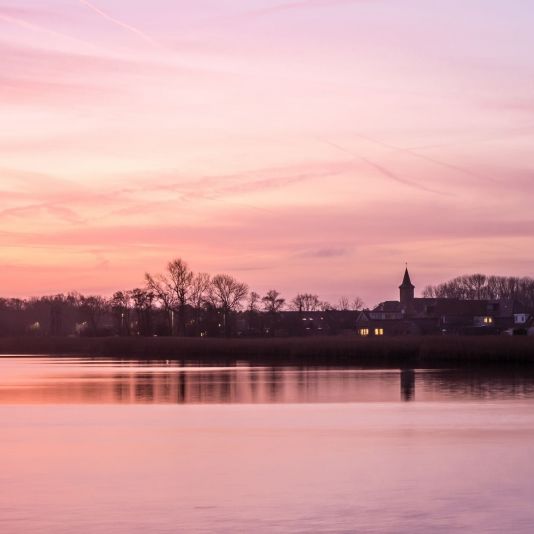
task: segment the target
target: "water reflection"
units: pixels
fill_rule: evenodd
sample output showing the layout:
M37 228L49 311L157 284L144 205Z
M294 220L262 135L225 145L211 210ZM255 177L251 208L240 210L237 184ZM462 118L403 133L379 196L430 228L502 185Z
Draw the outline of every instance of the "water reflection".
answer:
M182 364L171 361L152 361L36 358L2 358L0 362L0 404L153 403L161 404L282 403L325 403L466 400L534 398L534 373L525 371L425 370L404 369L380 370L274 367L251 367L244 365L229 367L206 367Z
M402 369L401 372L400 383L401 381L401 399L404 401L410 401L414 400L415 388L415 369Z

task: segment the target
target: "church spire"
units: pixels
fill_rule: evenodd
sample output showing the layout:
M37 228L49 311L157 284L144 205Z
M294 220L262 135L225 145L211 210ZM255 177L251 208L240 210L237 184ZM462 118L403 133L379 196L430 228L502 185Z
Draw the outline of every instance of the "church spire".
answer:
M405 272L402 284L401 285L399 288L415 288L411 281L407 265L405 271Z
M411 313L413 308L413 303L415 295L415 286L412 284L407 265L406 266L404 277L402 283L399 287L400 293L400 297L401 309L407 314Z

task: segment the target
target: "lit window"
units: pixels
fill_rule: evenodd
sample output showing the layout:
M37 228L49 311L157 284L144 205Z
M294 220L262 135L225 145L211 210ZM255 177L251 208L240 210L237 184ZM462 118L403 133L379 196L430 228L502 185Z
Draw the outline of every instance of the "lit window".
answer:
M369 334L369 329L367 328L363 328L359 329L359 335L362 336L368 336Z
M384 329L382 328L375 328L374 332L375 336L383 336L384 334Z
M493 318L488 316L489 317L484 317L483 322L484 320L484 324L490 325L488 324L493 324Z

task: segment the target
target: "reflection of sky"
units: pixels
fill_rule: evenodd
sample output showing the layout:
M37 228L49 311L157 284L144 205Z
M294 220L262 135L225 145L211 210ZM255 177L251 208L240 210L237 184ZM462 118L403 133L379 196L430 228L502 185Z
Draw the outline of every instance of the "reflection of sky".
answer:
M531 444L534 438L534 416L531 404L502 402L480 403L393 403L261 405L141 406L0 406L1 449L0 502L3 533L52 532L56 533L127 534L183 532L192 533L380 532L413 534L471 532L496 532L531 533L534 513L531 501L534 476Z
M443 401L522 400L534 399L534 375L501 372L497 375L472 371L451 370L447 371L427 370L368 370L279 367L211 367L185 366L172 362L155 362L153 366L134 361L99 360L85 363L82 359L67 360L0 358L0 404L191 404L344 403L418 401Z
M108 291L120 285L138 286L145 270L160 270L172 250L179 250L197 271L230 271L262 291L274 286L286 293L313 289L332 301L346 292L361 294L368 303L393 295L400 268L407 259L415 266L418 286L468 271L527 274L532 261L533 127L533 8L531 2L486 0L461 1L239 0L199 0L194 2L111 0L33 2L21 0L0 8L2 75L0 81L0 138L2 274L0 292L37 293L74 289Z

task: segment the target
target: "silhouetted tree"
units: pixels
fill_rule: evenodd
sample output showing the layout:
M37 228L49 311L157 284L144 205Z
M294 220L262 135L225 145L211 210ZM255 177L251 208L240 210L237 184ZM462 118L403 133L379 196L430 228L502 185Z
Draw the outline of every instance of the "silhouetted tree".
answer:
M248 333L252 335L257 335L261 333L263 329L262 324L259 305L261 301L261 296L257 292L253 291L249 293L248 300L246 308L246 313Z
M114 317L119 335L130 335L130 308L131 294L126 291L118 291L111 297L109 304Z
M285 304L285 299L281 298L280 293L273 289L268 291L266 295L262 299L263 306L268 315L268 319L269 323L268 330L271 335L274 336L278 325L278 314L283 308Z
M137 288L131 291L131 297L136 314L137 322L137 334L144 336L148 336L152 334L152 318L153 304L156 297L153 291Z
M338 309L342 311L346 311L350 309L350 301L348 297L344 296L343 296L339 299L338 304Z
M249 294L249 296L247 308L249 312L254 313L259 311L259 302L261 299L260 295L257 292L253 291Z
M64 295L60 294L61 295L57 295L53 298L51 310L51 316L50 335L56 337L62 335L63 325L63 316L66 309L67 299Z
M315 311L320 309L321 302L318 296L313 294L305 293L303 294L299 294L292 300L291 305L291 309L302 312Z
M359 297L354 297L350 304L350 310L355 311L357 311L362 310L365 305L364 301Z
M269 290L265 296L262 299L265 311L272 314L275 314L282 310L285 304L285 299L281 297L279 292L275 290Z
M194 274L189 268L186 262L179 258L170 262L167 266L167 274L153 276L148 273L145 276L147 283L147 288L153 292L169 315L169 325L171 333L175 334L174 314L177 313L179 332L181 335L185 335L186 311L190 296Z
M211 279L209 274L205 273L198 273L193 277L191 285L191 302L194 312L194 331L197 336L201 334L201 325L202 311L209 299Z
M534 279L526 277L522 278L514 277L492 276L488 276L481 274L474 274L461 276L440 284L427 286L423 291L423 296L429 298L440 298L469 300L473 299L480 300L516 300L520 302L530 310L534 310Z
M79 296L79 312L81 317L87 326L89 333L94 336L98 334L102 318L108 308L107 300L100 296Z
M238 282L235 278L229 275L219 274L212 278L210 294L210 301L215 308L221 310L223 318L223 326L226 337L230 335L232 330L230 321L232 313L240 309L243 300L247 297L248 291L248 285Z

